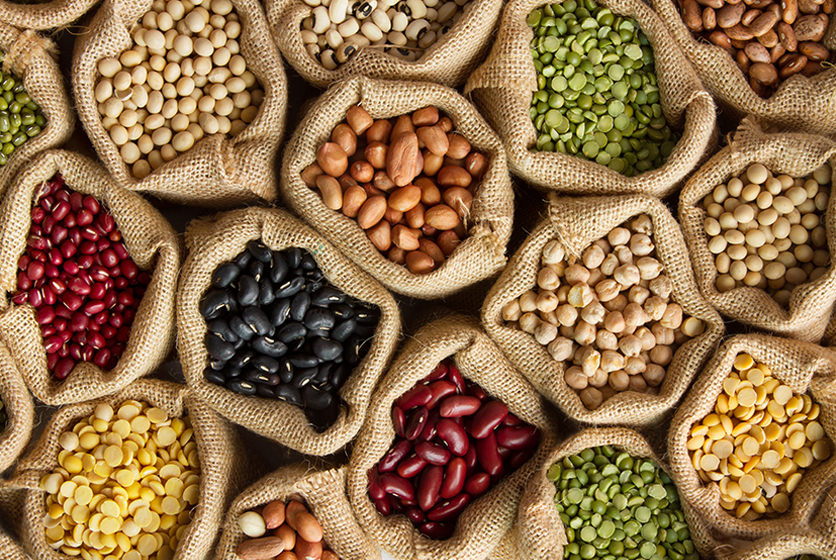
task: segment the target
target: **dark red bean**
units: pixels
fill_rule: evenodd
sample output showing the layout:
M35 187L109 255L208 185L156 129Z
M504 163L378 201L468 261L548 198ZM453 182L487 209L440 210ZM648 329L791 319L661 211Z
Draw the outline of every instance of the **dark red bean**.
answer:
M427 517L430 521L443 522L456 518L469 504L471 500L471 496L465 493L463 493L450 499L446 500L428 512Z
M482 403L475 397L462 395L455 395L449 396L443 399L440 404L440 416L446 418L453 417L468 416L477 412Z
M103 348L99 350L93 356L93 348L88 346L85 350L89 349L91 356L85 355L83 360L88 361L92 360L95 365L101 368L105 368L109 362L111 357L111 352L108 348Z
M385 497L382 499L378 499L372 498L372 500L378 513L384 516L387 516L391 514L391 508L389 500Z
M35 207L32 211L31 216L33 222L37 223L41 223L44 219L46 217L46 213L43 209L39 207Z
M417 488L417 493L418 505L422 511L428 511L435 506L438 500L444 477L444 471L443 467L435 465L430 465L422 471Z
M402 440L381 459L379 466L379 472L393 472L401 461L403 459L412 451L413 444L407 440Z
M381 500L385 497L386 493L380 485L378 481L378 471L377 466L369 471L369 493L373 500Z
M503 462L510 458L511 456L514 452L511 450L500 445L499 447L498 445L498 452L500 457L502 458Z
M470 444L468 451L465 453L464 458L468 468L468 474L471 474L475 469L478 463L478 459L475 446Z
M423 524L426 520L426 515L420 508L416 507L408 507L405 512L406 515L410 520L413 524L418 525Z
M55 377L61 380L65 379L69 374L75 366L73 360L65 357L57 362L53 370Z
M510 469L515 470L521 466L530 459L533 454L534 449L524 449L526 450L519 451L512 455L508 463Z
M380 475L379 479L379 483L381 486L387 493L399 498L410 500L415 497L413 486L409 481L402 477L393 473L385 473Z
M88 210L92 215L97 215L100 211L100 205L98 201L93 197L88 195L84 197L82 204L84 208Z
M64 304L70 311L74 311L80 308L83 303L83 298L76 294L70 291L65 291L62 295L61 299Z
M54 320L56 316L54 310L50 307L41 307L36 313L36 318L37 322L41 325L46 325L50 324Z
M464 394L466 391L466 386L465 381L461 373L458 368L454 365L450 364L448 368L448 374L447 379L456 385L457 389L460 394Z
M524 422L512 413L509 413L503 422L503 426L518 426L523 424Z
M493 476L502 469L502 459L499 454L495 433L491 433L485 438L476 441L474 445L479 462L482 467L489 475Z
M454 527L443 523L429 522L419 525L419 531L426 535L430 538L436 540L445 540L451 537L453 533Z
M470 385L468 388L468 394L477 398L483 403L491 398L486 394L482 388L477 385Z
M508 415L508 408L504 403L493 400L485 403L482 406L474 416L470 432L471 436L477 439L482 439L488 436Z
M53 291L47 286L42 288L43 296L43 300L45 305L49 306L53 306L57 301L57 297Z
M539 431L533 426L504 427L497 431L496 434L498 444L512 450L519 450L534 446L539 440Z
M409 457L401 461L397 468L398 475L404 478L412 478L418 475L428 464L425 460L414 454Z
M396 434L400 437L405 437L405 426L406 420L405 415L402 409L395 405L392 412L393 428Z
M85 208L79 210L76 215L76 222L78 226L83 227L90 225L93 221L94 218L92 213Z
M82 312L74 314L70 322L70 330L74 332L82 332L87 330L89 321L89 317Z
M439 445L433 443L431 442L423 441L416 444L415 449L416 455L431 465L435 465L444 466L450 461L451 455L450 451Z
M105 267L110 268L118 265L120 260L116 253L111 247L102 252L101 257L102 263Z
M23 291L27 291L33 287L34 283L28 276L25 271L20 271L17 276L18 280L18 289Z
M58 352L58 351L64 343L63 337L59 336L53 336L45 341L44 345L47 353L50 354Z
M36 261L32 262L28 265L26 274L30 280L34 281L38 280L43 277L44 273L44 265L41 263Z
M431 410L426 423L418 438L419 441L430 441L436 436L437 430L437 425L439 418L438 409Z
M62 201L55 205L52 211L51 215L54 220L60 221L64 219L69 213L71 209L70 204Z
M452 420L443 417L436 425L439 437L447 446L452 453L457 456L464 456L470 447L468 436L464 429L458 424Z
M437 380L442 379L447 376L448 372L448 367L446 363L442 362L433 370L433 372L424 379L424 383L430 383Z
M471 475L465 483L464 488L465 492L475 498L487 491L490 485L490 475L483 472L482 472Z
M43 295L41 290L33 289L28 292L28 298L31 305L37 309L43 305Z
M432 391L426 385L419 385L404 393L394 404L406 412L413 408L427 405L432 398Z
M429 409L433 409L444 397L455 394L457 390L456 385L449 381L445 380L439 380L427 385L432 392L432 398L426 405Z
M464 487L466 479L467 466L464 460L460 457L456 457L450 461L446 468L444 479L440 492L440 496L445 499L449 499L461 493Z
M408 418L405 430L405 437L409 440L416 440L426 425L429 414L429 412L425 406L421 406L414 410Z

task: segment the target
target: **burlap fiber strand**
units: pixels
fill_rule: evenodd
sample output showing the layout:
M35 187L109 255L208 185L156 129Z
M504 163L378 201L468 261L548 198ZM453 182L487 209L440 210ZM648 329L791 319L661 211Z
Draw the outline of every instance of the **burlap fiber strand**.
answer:
M20 29L29 29L37 31L68 27L94 6L99 0L54 0L39 4L19 4L11 0L1 0L0 5L0 21Z
M375 393L367 421L359 436L348 465L348 495L361 527L397 560L481 560L491 554L512 526L523 490L533 471L556 444L557 438L540 396L534 389L510 364L473 319L458 315L450 315L425 326L403 345L401 351ZM505 403L513 414L541 430L541 442L532 458L467 507L458 519L453 537L443 541L432 540L421 534L404 515L381 516L376 510L368 495L368 472L386 453L395 437L391 416L394 401L430 373L443 360L448 357L453 359L465 378L481 386L488 395ZM493 555L494 560L505 558Z
M323 541L343 560L379 560L381 556L379 548L360 528L348 501L345 482L346 468L320 469L302 463L284 467L266 476L243 491L230 506L224 520L222 537L217 550L216 560L238 560L235 549L247 538L240 529L237 519L244 512L265 505L274 500L286 501L295 499L305 504L321 524L323 531Z
M615 14L633 17L647 36L654 51L663 112L668 123L683 133L667 161L662 167L629 178L597 163L557 152L537 152L533 150L538 135L529 113L533 93L537 91L537 77L530 48L533 32L525 19L532 10L544 5L543 0L512 0L506 7L493 48L486 60L470 77L465 89L503 140L511 172L540 189L579 194L611 194L642 193L662 197L672 193L691 170L698 166L714 148L718 137L714 102L702 86L687 60L655 14L640 0L600 0L598 4L610 8Z
M186 234L189 254L183 269L177 304L178 348L184 375L188 384L197 395L230 420L302 453L319 456L334 453L354 439L365 418L372 392L394 353L401 329L400 311L392 295L352 263L313 230L280 209L251 208L220 214L212 218L191 222ZM206 380L203 373L209 361L204 341L208 327L198 308L200 300L210 285L211 275L219 265L232 260L244 250L248 241L258 239L275 251L297 246L310 252L331 284L360 300L370 302L381 309L381 318L366 357L354 369L340 392L343 403L337 421L323 433L318 433L306 418L301 408L281 401L240 395Z
M488 296L482 309L482 321L488 333L509 359L538 390L574 420L586 424L640 427L653 425L680 400L693 379L715 349L724 330L722 319L698 292L682 234L672 215L658 199L642 195L630 195L615 197L558 197L551 194L546 214L513 257ZM576 392L564 382L566 363L555 361L548 352L531 334L506 325L501 315L503 306L536 286L537 276L541 266L542 249L549 240L556 238L564 246L568 263L579 260L584 250L596 240L606 236L612 229L641 213L645 213L652 219L654 231L651 236L656 248L657 256L673 286L672 299L682 306L684 314L699 318L707 325L704 333L686 342L676 351L657 395L627 391L618 393L594 410L587 409Z
M29 560L18 543L9 535L5 534L0 528L0 548L3 552L4 560Z
M266 0L265 5L273 36L285 59L304 80L323 90L335 82L358 75L384 79L433 82L452 87L461 86L489 51L491 40L495 35L503 4L503 0L473 0L463 8L463 16L446 34L442 36L415 61L405 61L384 52L382 47L369 46L361 49L335 70L329 70L308 54L300 33L302 21L311 14L312 7L299 0Z
M0 288L4 296L0 300L0 336L8 347L17 367L35 397L49 405L61 405L85 401L118 391L139 378L153 372L164 360L174 345L175 295L181 256L176 234L166 219L140 195L116 186L103 168L91 160L73 152L52 149L39 155L15 179L0 207ZM40 325L36 321L34 308L30 304L14 305L10 298L17 289L18 262L27 245L33 203L42 195L42 184L59 172L70 189L95 197L109 210L122 234L126 247L139 268L151 272L151 280L139 306L125 351L114 369L107 372L90 362L79 363L65 380L58 381L47 368L47 357Z
M748 80L730 54L722 48L701 39L696 39L686 27L673 0L650 0L650 4L693 66L702 83L730 118L738 121L748 115L756 116L787 130L800 130L822 134L833 134L836 130L836 71L831 67L812 78L798 74L784 80L776 92L766 99L756 94L749 84ZM836 25L832 20L821 43L832 49L836 40Z
M767 134L756 123L747 119L741 124L729 145L717 153L691 177L680 193L679 204L679 218L690 252L700 291L711 304L724 315L751 326L786 336L817 343L824 334L836 301L836 263L833 259L833 249L836 245L836 196L831 196L823 219L832 261L826 274L793 290L787 310L783 308L763 290L753 287L741 287L721 294L716 288L718 273L713 255L709 250L704 224L707 213L701 206L702 200L720 184L745 171L751 163L761 163L774 173L800 177L807 175L828 161L836 170L836 142L821 136L797 133Z
M104 0L91 22L89 32L77 38L73 55L73 88L80 119L99 157L119 185L181 204L220 208L265 200L272 203L277 196L275 165L279 145L284 133L287 105L287 80L278 51L271 38L261 3L256 0L231 0L241 22L242 31L238 41L248 68L257 78L266 93L255 120L234 138L223 134L206 135L191 149L154 171L142 180L137 179L121 158L119 149L103 126L94 95L98 74L97 64L103 58L116 56L133 45L131 30L150 8L153 0Z
M682 495L693 505L715 534L733 538L752 540L773 535L789 527L808 528L812 516L822 503L826 494L821 490L836 483L836 455L811 470L805 470L801 481L796 490L790 495L791 509L780 517L746 521L740 520L722 508L719 503L720 493L717 483L705 485L698 476L686 446L693 425L714 411L717 398L723 391L723 382L732 370L734 360L738 354L747 353L758 363L769 366L773 376L788 386L797 394L808 393L821 409L818 421L832 441L836 432L836 395L834 391L836 376L836 354L819 346L805 342L764 335L752 334L732 337L725 342L703 370L674 416L668 433L667 450L672 475Z
M33 449L18 465L13 482L19 487L28 489L22 515L23 519L21 539L28 554L37 560L66 559L65 555L55 551L48 545L42 520L46 514L46 493L40 487L40 480L58 466L58 455L62 448L59 443L60 434L71 428L77 421L92 414L98 404L105 403L117 407L124 401L133 399L146 402L163 410L172 418L187 415L191 418L200 460L201 474L199 501L192 511L192 520L175 551L174 560L201 560L211 558L215 549L224 513L237 492L246 484L253 471L247 460L247 452L232 426L182 385L156 380L139 380L116 394L97 400L71 405L60 409L55 413Z
M53 42L31 30L22 31L11 26L8 18L4 17L4 10L15 8L34 8L39 6L18 5L10 1L0 0L0 51L5 54L2 63L2 70L13 74L22 79L25 89L30 96L40 107L47 121L46 125L39 134L15 149L5 165L0 168L0 197L4 194L17 172L39 152L62 145L69 139L73 131L75 120L64 85L64 81L57 63L57 50Z
M6 416L5 426L0 425L0 469L0 473L11 467L27 446L33 429L34 419L34 407L31 395L20 373L16 368L13 360L5 346L0 343L0 399L4 406L3 410Z
M422 299L432 299L451 295L499 271L505 264L505 249L512 230L514 196L501 142L471 104L453 90L436 84L387 81L356 77L335 85L319 98L296 130L285 151L282 169L281 190L286 203L298 214L364 270L393 292ZM332 129L345 119L346 110L359 103L374 119L395 117L428 106L436 106L452 119L455 131L463 135L477 151L481 151L489 159L489 167L474 197L468 228L468 236L442 266L427 275L412 274L405 266L390 262L371 242L355 220L329 208L324 204L318 191L308 188L299 175L309 165L315 162L317 148L329 140Z
M645 439L637 432L624 428L593 428L577 433L552 450L537 466L534 474L526 487L519 508L520 547L519 552L521 560L560 560L564 557L564 547L568 542L562 521L555 505L556 486L547 476L550 466L568 456L575 455L586 449L605 445L612 446L637 458L647 458L653 460L664 470L668 470ZM709 556L709 543L700 538L706 534L702 521L686 506L680 492L680 498L694 545L704 558Z

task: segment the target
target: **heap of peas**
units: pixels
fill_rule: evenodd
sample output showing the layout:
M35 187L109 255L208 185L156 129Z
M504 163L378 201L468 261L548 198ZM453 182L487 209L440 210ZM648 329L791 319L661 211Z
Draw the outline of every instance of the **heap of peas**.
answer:
M30 139L41 133L47 122L45 117L39 106L26 91L22 80L13 74L0 70L0 166L5 165L12 155L14 151ZM6 55L0 52L0 64Z

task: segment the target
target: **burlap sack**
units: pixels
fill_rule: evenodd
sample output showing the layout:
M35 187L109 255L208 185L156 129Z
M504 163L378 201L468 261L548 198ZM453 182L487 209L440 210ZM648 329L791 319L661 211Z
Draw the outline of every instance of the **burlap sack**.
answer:
M754 115L788 130L800 130L828 135L836 132L836 71L830 68L811 78L797 74L784 81L777 91L766 99L759 97L750 86L747 78L727 51L702 39L696 39L686 27L673 0L651 0L650 4L664 24L672 37L690 61L703 84L730 118L739 120L748 115ZM832 20L823 40L824 45L832 49L836 38L836 27Z
M401 329L400 311L391 294L347 259L313 230L279 209L250 208L226 213L191 223L186 235L189 254L183 269L177 304L178 346L182 368L187 382L195 393L223 415L232 421L300 452L311 455L327 455L337 451L353 440L365 419L372 392L393 354ZM302 408L281 401L240 395L206 380L203 374L209 359L204 343L208 325L198 310L200 299L209 287L211 275L218 265L233 259L244 250L247 242L258 238L275 251L297 246L311 252L329 282L339 289L356 298L376 305L381 310L381 318L366 357L357 365L340 391L343 403L337 421L324 432L318 433L306 418Z
M442 36L416 61L408 62L385 53L382 47L368 47L361 49L346 62L334 70L329 70L308 54L300 33L302 21L311 14L312 7L298 0L265 0L267 16L275 40L285 59L305 81L323 89L338 81L358 75L385 79L433 82L452 87L461 86L488 52L498 24L503 4L503 0L473 0L465 6L463 15L447 34Z
M815 468L805 470L800 484L790 497L791 509L780 517L746 521L740 520L722 508L719 503L720 492L717 483L705 485L700 479L691 461L690 452L685 448L693 425L714 411L717 398L723 391L723 382L732 370L732 364L738 354L747 353L758 363L762 363L771 368L773 377L779 379L796 393L808 393L821 407L819 421L832 441L836 432L836 397L834 391L836 376L836 353L809 343L770 336L753 334L732 337L723 344L699 376L672 420L668 436L667 451L672 475L681 493L706 521L714 533L733 538L752 540L773 535L788 527L802 529L809 526L810 519L824 500L825 493L821 490L836 483L836 454Z
M290 207L363 269L392 291L412 297L430 299L447 296L490 276L505 265L505 248L512 230L514 197L500 141L474 108L455 91L435 84L386 81L355 77L335 85L319 98L297 129L284 154L281 182L282 195ZM332 129L345 119L346 110L359 103L375 119L397 116L428 106L436 106L452 119L456 131L468 139L475 150L481 151L489 160L489 167L474 197L468 228L469 235L443 265L429 274L415 275L404 266L389 261L371 242L355 220L327 207L318 192L307 187L299 174L315 160L318 147L329 140Z
M167 221L140 195L118 187L98 164L73 152L54 150L40 154L17 176L0 208L0 288L5 296L0 301L0 336L8 347L17 368L22 374L33 394L44 403L57 406L88 400L115 392L153 371L162 363L174 345L174 301L181 256L176 234ZM127 346L116 367L107 372L89 362L79 363L65 380L59 382L48 369L42 331L35 318L35 310L30 304L16 305L11 302L11 297L17 289L18 262L26 247L31 223L31 207L40 196L42 183L52 178L57 173L61 173L67 185L75 191L94 196L107 207L115 219L129 253L140 269L151 272L151 281L138 309Z
M55 551L47 544L42 520L46 514L46 492L40 488L40 480L58 466L59 436L80 420L92 414L98 404L105 403L116 406L129 399L144 401L163 410L171 417L190 416L200 459L201 474L199 502L192 511L192 521L180 541L174 556L174 560L199 560L211 558L214 553L223 516L229 504L254 471L247 459L247 452L231 424L222 418L183 385L156 380L139 380L113 395L97 400L66 406L55 413L33 449L17 466L13 483L27 490L23 512L21 539L28 554L39 560L62 559L67 557Z
M56 28L66 28L78 19L95 5L99 0L53 0L48 2L27 4L14 2L13 0L3 0L0 4L0 21L20 29L43 30L50 30Z
M557 437L539 396L531 386L510 364L473 319L458 315L449 315L424 327L403 345L402 349L374 396L368 419L359 436L348 465L348 495L361 526L386 551L398 560L479 560L488 556L511 528L523 490L533 471L556 444ZM542 440L532 458L467 507L458 519L453 537L443 541L431 540L421 534L404 515L380 516L368 495L368 471L378 463L388 450L395 437L391 416L394 401L427 375L443 360L449 357L453 359L464 377L482 387L487 394L506 403L510 411L526 422L539 428Z
M648 458L654 461L667 472L668 470L645 439L637 432L623 428L606 428L602 429L588 429L574 435L549 452L538 465L523 494L518 513L520 544L518 548L520 560L561 560L564 556L564 547L568 542L562 521L555 505L556 486L547 476L550 466L568 456L575 455L586 449L599 446L610 445L637 458ZM703 557L710 557L710 543L705 540L706 532L703 522L687 505L680 491L680 498L694 545Z
M80 119L97 153L116 182L121 186L183 204L218 208L257 202L262 199L272 203L277 197L275 165L279 145L284 133L287 104L287 80L277 48L271 39L261 3L256 0L232 0L242 25L242 33L238 40L242 56L247 60L247 67L258 79L265 93L263 102L254 121L235 137L219 134L205 136L191 149L161 167L142 180L137 179L121 158L119 150L102 124L94 94L98 76L97 63L103 58L117 56L133 44L130 32L134 25L151 7L153 0L105 0L92 20L89 32L78 37L73 54L73 89Z
M544 5L543 0L511 0L505 8L493 49L484 63L469 77L464 94L469 94L503 141L511 172L540 189L583 194L613 194L640 193L663 197L674 192L690 171L697 167L714 148L717 140L715 105L709 94L703 88L687 60L659 19L645 3L639 0L601 0L597 3L617 14L632 17L637 21L653 47L663 112L668 123L682 134L667 162L660 168L629 178L597 163L557 152L533 152L538 135L529 113L533 93L537 91L537 76L530 49L533 32L526 19L531 11Z
M21 547L11 536L6 534L0 529L0 551L3 551L3 556L5 560L29 560Z
M39 134L16 149L5 165L0 168L0 197L4 194L17 172L38 153L47 149L59 147L69 139L74 128L75 120L64 85L64 81L57 63L57 50L53 42L31 30L22 31L11 26L11 21L4 14L4 10L15 8L35 8L40 6L26 6L0 0L0 51L5 54L2 64L2 71L12 73L23 80L24 87L31 98L37 102L48 123Z
M716 288L717 271L713 254L708 250L708 237L703 226L707 214L700 203L718 185L746 170L750 164L759 162L776 174L785 173L795 177L808 175L827 161L836 168L836 143L824 137L804 134L764 134L756 123L746 120L741 126L729 144L692 175L679 196L679 218L690 252L700 291L717 310L728 317L760 329L811 342L818 342L823 336L836 300L836 262L832 262L826 274L795 289L792 293L788 309L783 308L762 289L751 287L737 288L725 293L718 292ZM836 223L833 216L836 211L836 196L831 196L824 219L829 247L836 245Z
M346 467L330 469L318 469L307 464L302 463L284 467L266 476L243 491L234 501L225 515L222 535L215 560L237 560L236 549L246 538L236 520L242 513L275 500L296 499L306 504L322 526L324 542L343 560L380 560L380 548L360 528L348 501L345 484Z
M572 198L552 196L544 217L515 255L489 294L482 309L482 321L485 329L509 359L543 395L556 404L571 418L585 424L608 425L616 424L637 427L654 425L678 402L699 370L715 349L724 330L721 318L699 294L679 226L665 206L657 199L642 195ZM541 266L542 249L549 240L557 238L566 250L567 259L578 259L589 245L629 219L641 213L649 214L654 226L653 238L658 258L665 266L665 273L673 284L673 299L682 306L684 314L702 319L706 325L705 333L683 344L676 352L657 395L628 391L619 393L594 410L588 410L576 392L564 382L566 363L553 360L545 347L538 343L531 334L506 325L502 317L502 307L536 286L537 275Z
M4 405L3 410L6 417L5 427L0 422L0 469L1 473L12 465L22 453L28 444L33 429L34 419L34 407L31 396L20 373L16 368L13 360L5 346L0 343L0 399Z

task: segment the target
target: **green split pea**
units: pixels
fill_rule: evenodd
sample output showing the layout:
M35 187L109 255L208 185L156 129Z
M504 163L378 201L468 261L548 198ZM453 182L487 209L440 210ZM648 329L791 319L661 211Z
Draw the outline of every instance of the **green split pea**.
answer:
M548 478L556 484L555 504L565 529L568 543L564 549L564 558L571 560L605 559L610 560L699 560L673 483L654 461L647 459L637 459L610 446L602 446L583 450L580 454L567 457L549 467Z
M32 138L40 134L46 124L46 118L38 105L29 95L24 88L22 80L16 76L0 70L0 166L5 165L16 149ZM5 55L0 52L0 63Z
M631 176L662 166L670 155L679 137L668 125L663 115L652 50L647 39L633 19L615 15L608 9L598 6L591 0L566 0L562 3L548 4L529 13L527 20L534 33L531 50L538 76L538 89L533 96L530 114L539 135L534 147L538 151L557 151L595 161L627 176Z

